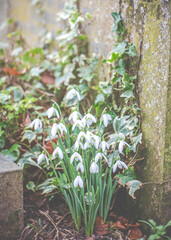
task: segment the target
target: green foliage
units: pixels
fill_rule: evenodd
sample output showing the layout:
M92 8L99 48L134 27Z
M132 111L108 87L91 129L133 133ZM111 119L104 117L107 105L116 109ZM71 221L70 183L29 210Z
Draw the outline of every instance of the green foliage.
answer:
M148 240L166 239L169 239L170 240L171 238L170 239L167 235L166 237L166 228L170 226L171 226L171 220L165 225L157 225L155 221L151 219L149 219L148 222L143 220L140 220L138 221L146 224L150 227L153 232L153 234L151 234L148 238Z

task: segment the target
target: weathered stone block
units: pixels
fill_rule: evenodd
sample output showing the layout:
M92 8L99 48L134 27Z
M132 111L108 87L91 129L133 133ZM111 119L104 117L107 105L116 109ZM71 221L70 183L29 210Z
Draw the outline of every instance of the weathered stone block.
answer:
M1 154L0 155L0 239L6 240L4 239L13 240L18 238L16 237L19 237L21 230L23 226L23 176L22 169L14 163L10 161Z

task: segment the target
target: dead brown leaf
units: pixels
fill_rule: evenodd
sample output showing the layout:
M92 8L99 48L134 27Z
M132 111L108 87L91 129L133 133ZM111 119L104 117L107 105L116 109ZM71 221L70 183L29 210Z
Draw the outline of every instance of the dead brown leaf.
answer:
M44 84L55 84L55 78L46 73L43 73L41 80Z
M119 216L118 219L122 225L126 225L128 222L128 220L122 216Z
M56 144L57 144L58 139L56 138L51 140L53 141L51 142L50 140L46 142L46 145L45 143L44 148L49 152L47 153L52 154L54 150L52 143L52 142Z
M22 73L17 71L15 68L8 67L4 67L3 70L4 73L7 74L14 76L18 76L22 75Z
M102 218L98 216L95 223L95 229L94 227L96 234L101 235L105 235L107 233L108 225L109 224L105 224L104 225L103 220Z
M142 237L142 233L140 229L137 227L135 227L131 229L130 228L129 237L131 240L136 240L141 238Z
M122 226L122 223L119 221L116 222L111 224L111 227L121 230L126 230L126 228L123 224Z
M31 123L31 118L30 120L29 114L27 114L24 121L24 127L25 127L29 124Z

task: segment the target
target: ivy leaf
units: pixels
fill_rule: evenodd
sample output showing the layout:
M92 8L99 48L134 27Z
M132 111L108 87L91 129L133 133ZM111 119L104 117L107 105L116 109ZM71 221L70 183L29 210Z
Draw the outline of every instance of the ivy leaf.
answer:
M124 116L120 118L118 118L118 116L114 119L113 123L113 127L116 133L121 133L125 135L126 136L130 134L131 132L131 130L129 130L129 121L127 119L130 117L128 116Z
M113 30L113 31L117 31L115 32L122 34L124 33L124 28L122 19L119 13L115 12L112 12L112 17L114 18L114 22L115 24Z
M35 155L29 152L26 152L23 157L24 158L20 158L18 162L18 165L23 168L24 168L25 163L26 164L35 166L41 169L41 167L33 160L31 159L36 157L35 156Z
M0 96L0 100L1 104L6 104L7 100L9 100L11 98L11 94L10 96L9 93L4 92L6 91L2 92L1 90Z
M14 162L15 161L18 159L18 155L14 152L10 152L12 151L5 149L0 152L10 160Z
M26 185L27 189L32 191L35 192L36 185L35 184L33 181L29 181Z
M136 56L135 50L135 46L133 45L132 45L129 47L129 51L125 53L131 56L132 57Z
M17 56L18 56L21 51L22 53L23 48L21 47L17 47L19 48L15 48L12 52L11 55L16 57Z
M111 54L111 58L106 61L107 63L109 63L107 62L112 63L118 59L119 59L120 55L120 53L112 52Z
M104 94L109 95L112 93L112 85L111 85L107 82L100 82L99 85Z
M68 72L64 74L65 75L60 76L55 79L55 85L58 86L62 84L63 82L66 86L67 84L68 86L70 79L74 79L75 77L73 73L72 72Z
M23 96L23 94L20 89L21 88L17 87L13 90L14 100L16 102L17 102L21 100Z
M41 73L45 70L38 67L33 67L30 71L30 73L32 77L36 77L40 76L40 72Z
M19 158L20 154L20 149L19 151L20 145L18 144L13 144L10 149L5 149L1 151L3 155L5 155L9 160L14 161L15 161Z
M121 55L126 52L126 50L127 42L125 41L122 42L117 44L116 46L112 51L112 53L120 53Z
M79 92L83 95L84 94L89 90L89 87L85 84L79 84L78 87Z
M80 81L81 83L84 79L85 80L89 82L93 79L94 75L92 72L92 68L89 66L85 66L87 67L82 67L78 68L77 72L78 71L79 72L78 76L82 79Z
M36 138L36 134L32 131L31 130L27 130L27 132L26 130L23 136L22 140L23 142L26 138L29 142L30 143Z
M122 93L120 97L129 98L133 97L133 92L130 90L125 91L127 92Z
M133 169L129 166L128 169L125 169L124 174L118 174L115 176L119 179L118 182L120 185L125 186L128 182L136 179L136 175Z
M95 104L99 103L100 102L104 102L105 100L104 94L102 93L101 93L97 95L95 100Z
M132 149L135 153L136 152L136 148L139 142L141 145L142 141L142 133L139 134L139 135L133 138L133 145L131 147L131 151Z
M124 176L123 174L118 174L117 173L116 178L118 178L118 183L124 187L128 182L132 180L132 178L128 176Z
M136 198L134 194L136 190L140 189L141 185L142 187L142 182L141 182L137 180L133 180L131 181L130 181L126 184L129 189L129 194L134 200Z

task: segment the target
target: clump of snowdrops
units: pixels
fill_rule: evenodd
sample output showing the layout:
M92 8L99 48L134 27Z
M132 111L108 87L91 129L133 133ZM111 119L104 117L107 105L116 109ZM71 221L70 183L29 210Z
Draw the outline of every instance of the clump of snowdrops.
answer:
M117 179L114 178L117 168L122 169L128 169L127 165L122 161L120 159L120 154L123 154L123 148L125 144L129 146L123 139L118 137L112 145L109 145L107 141L108 136L105 136L105 129L113 120L111 115L104 109L99 120L89 112L83 116L79 111L79 102L81 99L79 92L75 89L71 89L66 95L66 100L71 101L77 100L77 105L70 115L68 119L63 118L59 105L55 101L46 113L46 126L42 117L36 118L30 125L36 129L45 127L48 134L48 138L53 146L54 150L52 154L51 154L44 148L43 152L38 156L37 161L40 166L47 166L53 169L54 174L59 187L65 198L72 215L73 220L78 231L80 229L82 221L84 221L85 231L88 236L91 236L97 215L103 218L104 223L105 222L109 211L111 200L117 186ZM53 140L53 139L57 139L56 145Z

